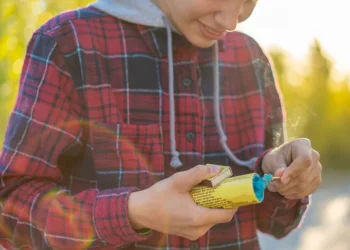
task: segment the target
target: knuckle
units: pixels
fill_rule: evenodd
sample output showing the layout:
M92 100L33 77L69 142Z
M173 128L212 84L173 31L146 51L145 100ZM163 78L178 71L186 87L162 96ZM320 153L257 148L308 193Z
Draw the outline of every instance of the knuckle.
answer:
M231 216L231 218L233 218L237 212L238 211L238 207L234 207L231 211L232 211Z
M234 216L234 214L230 214L232 215L228 215L224 217L223 222L226 223L230 222L233 218Z
M209 174L210 172L210 167L209 167L202 165L197 165L193 168L197 171L199 171L204 173L205 174Z
M299 139L295 139L295 140L291 142L295 145L304 145L309 147L310 145L311 147L311 143L310 139L306 138L297 138Z
M206 230L205 230L201 228L200 229L196 229L192 232L191 237L192 239L190 240L197 240L206 233Z
M314 176L317 178L321 178L322 176L322 169L318 168L314 170Z
M200 237L197 237L193 235L189 235L187 238L192 241L194 241L198 239Z
M297 177L297 173L294 169L293 171L288 171L288 175L291 179L295 179Z
M225 223L231 222L235 215L238 209L236 208L234 208L230 210L227 210L228 213L227 214L224 218L223 221Z
M198 239L199 238L206 234L208 230L205 228L201 229L197 232Z
M302 160L304 164L308 167L310 167L312 163L312 158L309 156L302 156Z
M302 138L300 139L301 143L305 144L303 145L311 146L311 140L307 138Z
M211 172L211 167L209 167L202 165L198 165L197 167L203 170L206 174L210 174Z
M318 151L314 150L312 150L313 159L317 162L320 160L320 155Z

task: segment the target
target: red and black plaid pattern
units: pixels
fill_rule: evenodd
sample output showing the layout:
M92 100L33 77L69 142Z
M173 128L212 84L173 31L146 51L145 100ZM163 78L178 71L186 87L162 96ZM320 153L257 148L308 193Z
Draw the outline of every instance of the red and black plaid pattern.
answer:
M127 212L128 197L131 192L146 188L178 171L186 170L198 164L209 163L230 165L235 175L249 173L248 168L236 166L225 154L220 144L213 111L213 55L211 49L196 49L183 38L174 34L174 57L177 149L184 165L176 171L170 167L168 67L165 29L145 27L124 22L92 8L85 8L61 14L52 19L35 32L28 45L21 77L18 98L10 119L0 159L1 187L0 243L8 249L114 249L123 247L127 249L186 249L191 247L250 250L259 249L257 229L281 238L297 227L309 200L287 201L278 195L267 193L265 201L260 205L241 207L231 222L215 226L195 243L180 237L153 232L147 235L140 234L132 229ZM264 151L283 142L283 113L279 95L268 60L258 45L252 38L237 32L228 34L220 47L220 97L221 119L228 138L228 146L241 160L262 155Z

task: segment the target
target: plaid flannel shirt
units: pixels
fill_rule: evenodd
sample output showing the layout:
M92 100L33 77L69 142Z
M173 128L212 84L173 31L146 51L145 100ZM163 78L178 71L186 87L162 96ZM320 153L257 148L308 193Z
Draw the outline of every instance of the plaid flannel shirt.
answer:
M265 201L261 204L241 207L231 222L214 226L204 236L193 242L181 237L153 232L143 235L132 229L126 209L130 192L144 189L178 171L186 170L198 164L209 163L230 165L235 175L252 172L247 168L236 166L225 154L220 144L213 112L213 50L195 48L182 37L174 34L174 57L177 148L184 166L174 171L170 166L168 71L165 29L145 27L124 22L90 7L81 9L63 13L51 19L34 33L27 48L17 101L10 118L0 159L1 184L0 189L0 242L6 249L162 249L235 249L246 250L259 249L257 229L280 238L298 226L308 203L308 198L290 201L277 194L266 192ZM283 110L269 61L255 41L246 35L237 32L228 34L220 47L220 75L222 120L230 149L243 160L259 155L256 172L265 151L283 142Z

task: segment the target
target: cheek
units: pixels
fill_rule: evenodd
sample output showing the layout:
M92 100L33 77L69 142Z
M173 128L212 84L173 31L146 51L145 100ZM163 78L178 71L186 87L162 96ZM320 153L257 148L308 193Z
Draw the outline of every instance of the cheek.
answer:
M199 29L198 21L187 21L189 22L185 22L180 26L183 26L178 28L180 28L180 32L190 41L193 42L192 40L196 38L199 34L200 30Z
M183 30L187 29L189 26L193 26L193 18L191 14L192 11L187 9L180 5L174 5L170 7L172 8L170 11L171 18L173 22L178 29L183 33Z
M185 22L191 22L202 18L214 12L215 5L213 5L214 0L175 0L173 6L172 5L173 9L175 15L182 18Z

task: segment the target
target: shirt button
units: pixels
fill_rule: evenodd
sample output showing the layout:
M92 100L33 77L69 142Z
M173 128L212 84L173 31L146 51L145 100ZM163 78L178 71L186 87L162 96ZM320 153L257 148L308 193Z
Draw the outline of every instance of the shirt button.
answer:
M190 250L196 250L200 249L199 244L196 242L191 242L190 246Z
M191 78L184 78L182 82L184 87L190 87L191 86L193 82Z
M186 135L186 139L189 141L193 141L195 139L196 135L192 132L187 132Z

